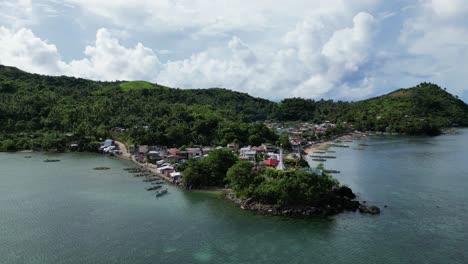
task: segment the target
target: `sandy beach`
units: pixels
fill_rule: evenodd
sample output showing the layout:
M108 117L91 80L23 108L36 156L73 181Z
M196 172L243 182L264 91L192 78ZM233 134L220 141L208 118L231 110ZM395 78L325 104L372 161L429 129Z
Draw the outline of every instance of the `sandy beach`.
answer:
M317 151L321 151L324 148L326 148L334 142L336 141L353 140L353 138L359 137L366 136L366 133L362 133L353 132L334 137L331 138L325 141L313 143L304 149L304 153L311 154Z

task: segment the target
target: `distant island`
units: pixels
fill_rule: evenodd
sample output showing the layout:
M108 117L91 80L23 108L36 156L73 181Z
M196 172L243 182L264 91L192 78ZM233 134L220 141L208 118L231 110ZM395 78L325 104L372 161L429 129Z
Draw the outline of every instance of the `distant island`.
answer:
M203 89L176 89L142 81L125 81L101 82L63 76L57 77L26 73L16 68L0 65L0 151L34 150L39 151L100 151L122 156L123 147L136 162L167 166L173 173L179 172L173 181L187 188L226 188L226 196L244 208L273 214L288 215L328 215L348 210L377 213L378 208L364 206L358 202L352 190L339 184L324 168L310 168L304 158L304 150L315 144L360 131L391 134L438 135L445 128L468 125L468 105L435 84L423 83L411 88L397 90L389 94L356 102L349 102L295 98L285 99L278 103L221 88ZM284 161L279 146L290 154ZM113 141L120 142L120 147L114 145ZM318 155L318 160L322 160L323 156Z

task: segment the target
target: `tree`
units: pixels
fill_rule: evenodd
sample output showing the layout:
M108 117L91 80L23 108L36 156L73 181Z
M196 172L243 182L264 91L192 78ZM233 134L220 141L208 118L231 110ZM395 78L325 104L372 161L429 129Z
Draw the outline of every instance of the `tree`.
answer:
M253 170L253 166L251 162L245 161L239 161L227 171L227 175L226 180L231 188L238 197L243 198L250 196L254 189L254 186L252 186L257 180L258 173Z

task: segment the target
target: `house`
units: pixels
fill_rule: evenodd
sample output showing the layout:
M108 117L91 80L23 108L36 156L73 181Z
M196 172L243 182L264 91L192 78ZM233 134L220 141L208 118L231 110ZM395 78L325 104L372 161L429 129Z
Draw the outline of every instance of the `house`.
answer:
M103 144L105 148L106 147L109 147L114 145L114 141L111 139L106 139Z
M264 143L260 146L264 149L265 152L276 152L278 148L275 146L269 143Z
M250 147L245 147L240 149L240 158L244 160L255 161L255 157L257 153L257 151L255 150L251 150L253 149L249 146Z
M202 156L203 154L202 149L200 148L186 148L186 150L185 150L187 153L188 158L197 158Z
M139 146L138 147L138 153L140 153L144 154L148 153L149 150L149 146L147 145L141 145Z
M177 155L177 154L180 150L176 148L171 148L167 150L167 153L171 155Z
M180 172L174 172L170 173L170 176L173 181L177 181L182 175L182 173Z
M149 151L155 151L161 154L162 155L167 154L168 151L167 146L150 146L149 149Z
M239 149L239 144L237 143L229 143L228 145L227 143L227 148L231 150L232 151L236 151L236 153Z
M152 150L150 150L147 155L147 157L148 161L153 163L157 161L162 160L162 156L160 152Z
M270 158L266 160L265 159L264 164L269 167L274 167L278 166L279 162L277 159Z
M143 163L145 160L145 154L141 153L137 153L136 155L135 153L135 160L140 163Z
M162 174L167 177L169 177L171 172L172 173L175 172L174 167L170 166L171 165L168 165L158 168L158 172L161 174Z
M260 152L264 152L264 148L261 146L257 146L259 147L253 146L255 147L251 147L252 152L253 151Z
M202 154L204 155L209 154L212 150L212 148L210 147L203 147L202 150Z

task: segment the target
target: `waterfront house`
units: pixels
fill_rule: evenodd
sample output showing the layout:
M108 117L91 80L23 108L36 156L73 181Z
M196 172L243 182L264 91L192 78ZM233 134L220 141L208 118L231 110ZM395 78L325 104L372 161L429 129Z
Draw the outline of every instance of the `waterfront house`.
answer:
M167 177L169 177L171 172L172 173L175 172L174 167L170 166L171 165L168 165L158 168L158 172L161 174L162 174Z
M106 139L103 144L105 148L106 147L109 147L114 145L114 141L111 139Z
M182 175L182 173L180 172L174 172L170 173L170 176L173 181L177 181Z
M138 153L143 154L144 154L148 153L149 149L149 146L147 145L141 145L139 146L138 147Z

